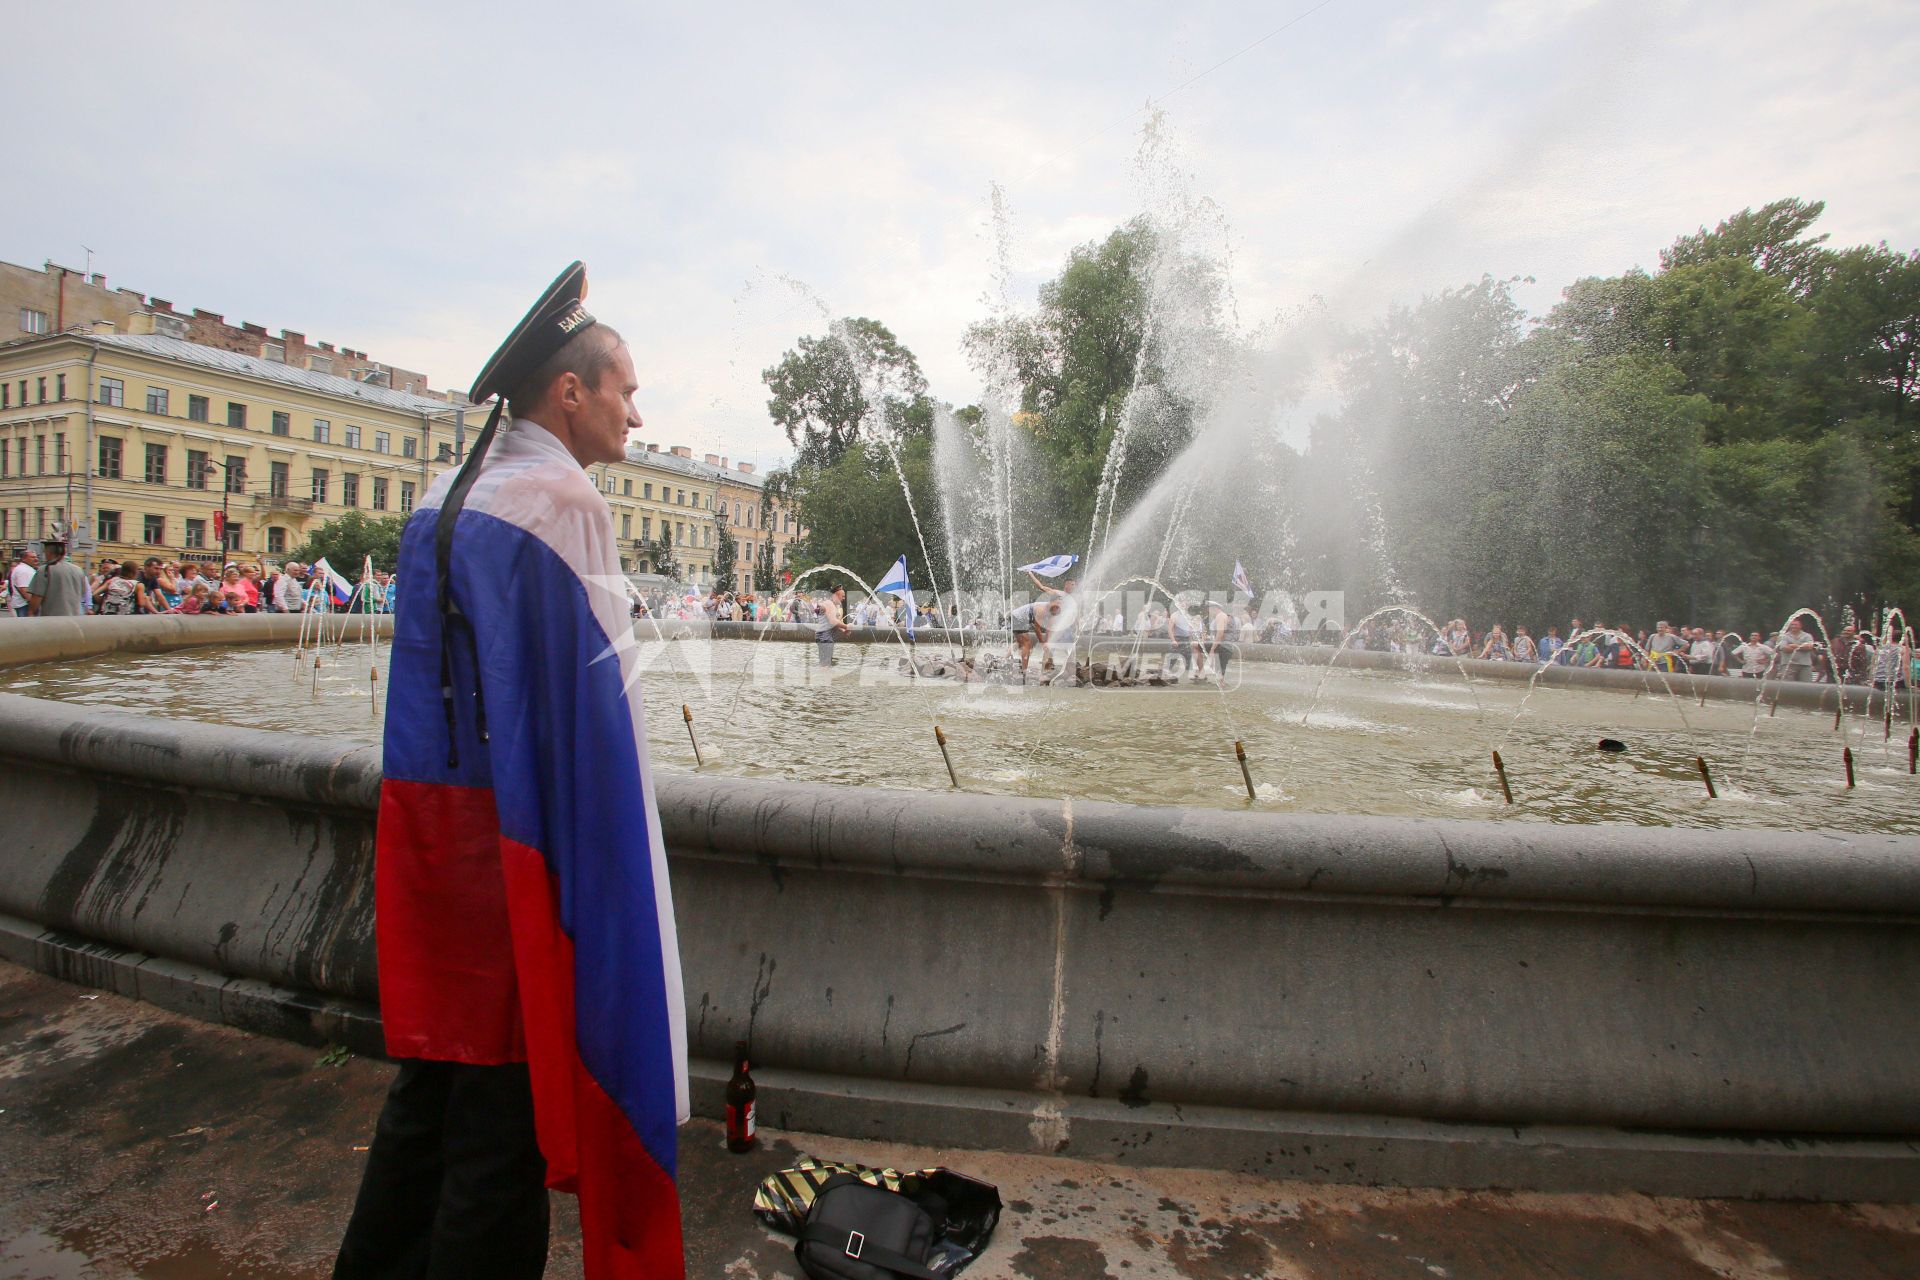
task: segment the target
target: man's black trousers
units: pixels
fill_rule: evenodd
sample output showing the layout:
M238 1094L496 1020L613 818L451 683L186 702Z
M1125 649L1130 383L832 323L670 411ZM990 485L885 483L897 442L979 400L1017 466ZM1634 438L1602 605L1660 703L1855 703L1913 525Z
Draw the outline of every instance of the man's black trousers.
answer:
M537 1147L528 1070L524 1064L481 1066L439 1061L403 1060L383 1106L350 1222L333 1271L334 1280L453 1280L457 1277L509 1280L540 1277L546 1264L549 1224L545 1162Z

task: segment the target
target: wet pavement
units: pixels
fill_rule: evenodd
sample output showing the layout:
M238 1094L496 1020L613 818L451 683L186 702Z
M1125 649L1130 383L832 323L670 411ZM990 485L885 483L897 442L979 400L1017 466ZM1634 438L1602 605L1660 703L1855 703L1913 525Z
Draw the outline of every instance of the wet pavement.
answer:
M990 1250L965 1273L972 1280L1134 1280L1274 1277L1283 1280L1585 1277L1869 1280L1920 1276L1920 1207L1671 1200L1632 1195L1546 1195L1369 1189L989 1153L944 1152L794 1133L764 1133L763 1149L743 1157L726 1153L717 1123L697 1120L683 1131L680 1174L691 1278L798 1280L789 1242L759 1226L748 1209L755 1182L803 1154L912 1168L945 1164L998 1185L1007 1208ZM326 1276L391 1067L213 1027L0 963L0 1279L311 1280ZM551 1277L578 1277L577 1227L570 1198L556 1195Z

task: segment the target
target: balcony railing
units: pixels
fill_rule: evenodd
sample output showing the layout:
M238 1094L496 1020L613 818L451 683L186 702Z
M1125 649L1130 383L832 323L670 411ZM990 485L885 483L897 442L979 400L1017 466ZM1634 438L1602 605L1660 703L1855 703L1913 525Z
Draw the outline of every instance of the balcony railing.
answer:
M315 505L312 499L279 494L255 495L254 506L256 511L271 512L275 511L304 514L312 511Z

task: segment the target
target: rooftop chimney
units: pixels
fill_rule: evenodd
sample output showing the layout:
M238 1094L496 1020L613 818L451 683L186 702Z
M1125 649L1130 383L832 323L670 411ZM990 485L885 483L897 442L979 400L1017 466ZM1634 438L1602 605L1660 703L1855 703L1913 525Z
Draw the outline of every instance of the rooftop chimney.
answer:
M752 474L755 469L755 465L748 462L740 462L737 465L738 472L746 474Z
M671 446L670 453L674 456L690 460L692 456L691 448L687 446Z
M107 286L107 278L104 274L94 273L90 278L90 283L104 290Z
M329 352L334 352L335 348L333 344L329 342L322 341L317 344L322 351Z
M243 331L263 337L267 335L264 327L258 324L250 322L243 322L242 327Z
M659 453L659 445L656 443L650 443L646 445L646 451L649 453Z
M149 304L153 310L171 313L173 304L170 301L156 297L152 297Z
M710 466L722 466L720 455L707 453L703 459L706 464Z
M219 314L210 312L196 307L193 312L194 318L209 321L218 324L224 324L224 317Z
M289 344L299 343L304 345L305 341L304 334L294 331L288 330L283 328L280 332L281 338Z

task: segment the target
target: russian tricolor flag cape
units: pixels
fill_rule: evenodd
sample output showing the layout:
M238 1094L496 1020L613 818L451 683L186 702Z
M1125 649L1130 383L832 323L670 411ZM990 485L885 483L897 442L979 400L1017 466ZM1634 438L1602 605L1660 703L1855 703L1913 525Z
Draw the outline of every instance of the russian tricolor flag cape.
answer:
M588 1280L684 1276L676 1177L676 1127L689 1116L684 998L668 876L651 775L627 599L608 507L578 463L553 435L524 418L501 432L457 518L450 579L453 597L476 631L472 649L458 636L452 650L458 764L451 763L439 681L442 619L435 597L434 538L440 504L455 474L442 475L407 523L402 542L377 841L377 933L382 1016L390 1055L486 1064L528 1061L549 1186L578 1193ZM475 687L483 697L488 742L476 732Z

